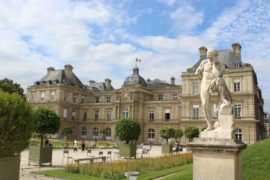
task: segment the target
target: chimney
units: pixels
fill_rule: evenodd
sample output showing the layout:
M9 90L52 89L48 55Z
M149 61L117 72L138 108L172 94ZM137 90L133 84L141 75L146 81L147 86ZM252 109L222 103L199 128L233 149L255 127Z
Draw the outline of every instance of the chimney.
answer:
M107 90L110 90L111 88L111 79L107 78L106 80L105 78L105 85Z
M65 68L65 75L69 78L73 77L72 76L72 72L73 68L72 65L68 64L64 66Z
M233 43L232 46L233 51L236 56L240 58L241 58L241 45L238 43Z
M90 80L89 83L91 85L95 83L95 81L94 80Z
M171 85L175 85L175 77L171 77Z
M48 75L49 73L55 70L54 67L48 67L47 70Z
M207 48L203 46L199 48L200 58L201 59L205 59L207 56Z

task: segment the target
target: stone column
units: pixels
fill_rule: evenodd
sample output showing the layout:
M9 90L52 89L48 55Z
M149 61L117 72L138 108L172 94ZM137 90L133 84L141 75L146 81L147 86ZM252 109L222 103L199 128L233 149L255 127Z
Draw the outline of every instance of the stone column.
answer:
M191 148L193 155L193 180L242 180L242 160L241 151L247 147L247 145L237 140L229 139L205 138L197 138L192 142L187 145Z

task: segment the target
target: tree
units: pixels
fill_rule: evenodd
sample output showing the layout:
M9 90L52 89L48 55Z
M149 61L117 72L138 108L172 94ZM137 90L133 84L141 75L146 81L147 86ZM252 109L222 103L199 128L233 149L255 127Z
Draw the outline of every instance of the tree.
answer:
M102 128L99 132L101 135L102 133L102 140L105 140L106 139L105 136L107 132L108 131L104 128Z
M36 132L39 136L41 139L41 143L40 145L42 148L43 144L43 140L45 135L48 134L54 134L58 132L60 127L60 117L53 111L49 109L41 108L40 108L36 110L35 114L35 118Z
M136 121L131 119L125 118L126 119L122 119L117 122L116 125L115 129L116 135L119 139L119 140L124 141L128 144L130 140L138 140L138 139L140 135L141 129L140 124Z
M72 127L71 127L67 125L66 124L63 128L62 132L64 136L66 136L71 135L73 131Z
M175 129L175 138L177 139L182 137L183 135L183 130L181 129Z
M35 129L34 123L33 112L30 106L20 95L16 94L10 94L6 92L0 91L0 157L6 157L13 156L20 153L22 151L29 145L29 140L31 136Z
M11 80L6 78L1 80L0 81L0 89L1 89L6 92L11 93L17 93L21 96L24 97L24 93L23 95L24 91L23 88L20 87L20 84L15 83Z
M186 127L185 130L185 135L189 140L190 141L194 140L192 139L199 136L199 129L196 127Z
M171 138L174 138L175 136L175 129L171 127L167 126L166 126L160 129L160 136L165 139L167 144L168 144L168 140Z

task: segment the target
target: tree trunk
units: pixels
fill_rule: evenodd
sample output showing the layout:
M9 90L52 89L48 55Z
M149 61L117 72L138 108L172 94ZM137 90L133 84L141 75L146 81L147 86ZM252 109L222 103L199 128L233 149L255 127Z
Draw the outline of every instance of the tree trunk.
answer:
M41 138L40 147L43 147L43 140L44 136L42 135L39 137Z

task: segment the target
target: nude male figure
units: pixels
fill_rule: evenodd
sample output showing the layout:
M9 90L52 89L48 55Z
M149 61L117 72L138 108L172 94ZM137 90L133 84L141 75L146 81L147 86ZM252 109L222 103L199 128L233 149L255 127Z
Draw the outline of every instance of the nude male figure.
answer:
M224 101L221 99L219 106L223 102L228 99L227 98L222 96L225 94L221 91L224 91L224 87L225 88L227 88L225 82L222 78L223 73L225 68L223 64L217 61L217 57L218 53L215 49L209 49L208 54L207 52L208 58L208 59L203 60L200 64L195 73L195 74L199 75L199 77L201 80L201 84L200 97L201 99L203 112L208 126L205 130L205 131L209 131L214 129L214 125L212 121L211 115L210 100L210 94L214 92L218 92L220 94L220 98L221 98L223 97Z

